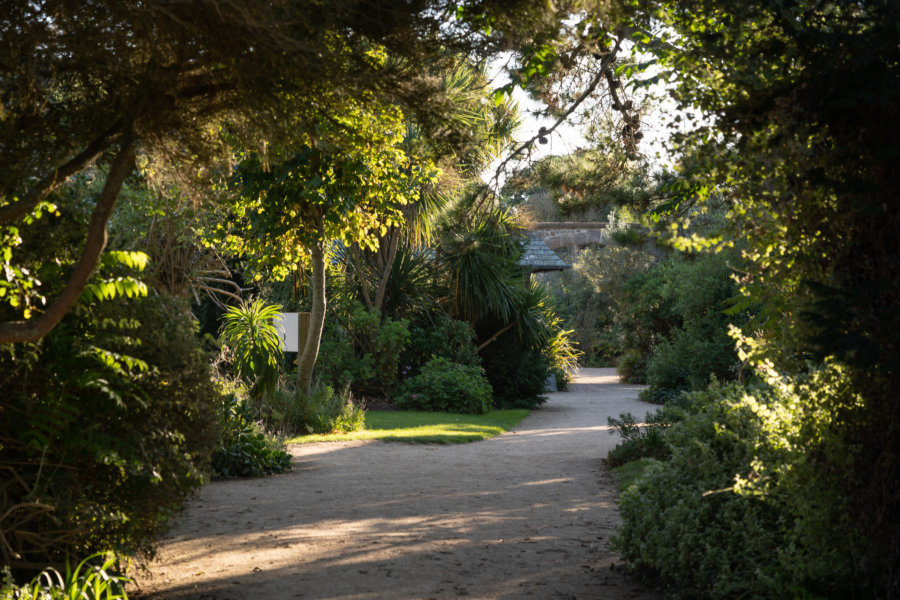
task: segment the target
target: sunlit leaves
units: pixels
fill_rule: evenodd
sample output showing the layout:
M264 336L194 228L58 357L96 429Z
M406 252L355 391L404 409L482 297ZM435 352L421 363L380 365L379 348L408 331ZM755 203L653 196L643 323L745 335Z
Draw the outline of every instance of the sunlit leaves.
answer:
M320 121L313 132L298 135L295 143L273 150L266 159L254 153L244 153L244 159L238 168L236 183L238 191L233 200L234 212L239 221L249 226L242 235L229 238L235 245L231 250L247 254L256 272L266 270L277 278L283 277L308 255L308 248L331 239L374 249L387 229L403 222L402 207L417 198L422 188L436 181L439 171L430 159L409 154L404 146L405 123L403 115L396 107L382 105L370 97L356 98L329 98Z
M46 299L41 290L42 283L34 269L14 262L15 250L24 243L19 227L8 224L0 225L0 266L2 273L0 280L0 303L4 303L16 311L21 311L23 318L28 319L32 316L35 307L46 304ZM32 211L20 220L24 225L29 226L46 215L58 215L57 206L47 201L38 203ZM13 202L19 201L16 197Z
M222 339L228 350L238 376L248 385L254 398L273 392L278 381L279 365L282 356L281 339L274 324L274 321L282 307L278 305L266 305L260 298L247 303L230 307L224 315L225 324L222 333Z
M136 298L146 296L148 292L148 286L144 282L131 277L116 277L116 278L91 282L86 285L83 293L84 297L91 298L95 298L100 301L111 300L118 297Z
M142 271L146 268L149 258L145 252L135 251L109 251L103 255L102 260L103 264L108 265L117 264L122 264L131 269Z
M104 365L118 374L125 375L134 371L146 371L150 368L147 362L140 359L127 355L115 352L95 346L90 346L88 351Z

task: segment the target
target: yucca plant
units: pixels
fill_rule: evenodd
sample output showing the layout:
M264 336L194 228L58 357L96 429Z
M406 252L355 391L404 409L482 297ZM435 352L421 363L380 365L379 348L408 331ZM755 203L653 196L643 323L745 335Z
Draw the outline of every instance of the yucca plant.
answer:
M223 343L231 351L231 358L236 374L248 386L252 399L259 404L264 397L270 397L276 389L278 384L282 354L281 341L274 323L276 317L281 309L280 305L266 305L258 298L248 303L243 302L239 305L230 307L224 316L225 323L221 335Z

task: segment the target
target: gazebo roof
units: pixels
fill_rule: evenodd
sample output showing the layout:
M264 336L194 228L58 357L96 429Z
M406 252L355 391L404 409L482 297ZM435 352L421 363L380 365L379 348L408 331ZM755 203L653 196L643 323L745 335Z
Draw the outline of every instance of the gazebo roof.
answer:
M539 235L533 232L529 232L527 241L519 261L520 266L527 269L532 272L554 271L568 269L572 267L565 262L541 239Z

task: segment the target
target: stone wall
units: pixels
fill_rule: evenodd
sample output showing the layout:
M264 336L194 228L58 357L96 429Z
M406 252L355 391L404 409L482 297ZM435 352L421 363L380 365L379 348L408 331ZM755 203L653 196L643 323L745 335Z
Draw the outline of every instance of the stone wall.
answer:
M553 250L566 249L572 250L593 245L604 245L607 225L605 222L543 222L534 224L531 229Z

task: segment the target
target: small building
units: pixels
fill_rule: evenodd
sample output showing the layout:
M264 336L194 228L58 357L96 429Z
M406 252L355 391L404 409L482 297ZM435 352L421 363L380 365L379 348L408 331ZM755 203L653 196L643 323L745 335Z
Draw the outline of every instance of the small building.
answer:
M527 232L527 240L518 264L526 274L526 278L530 280L531 274L538 272L559 271L569 269L572 267L561 259L541 238L537 233L531 232Z

